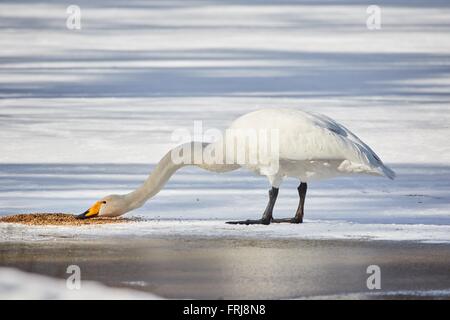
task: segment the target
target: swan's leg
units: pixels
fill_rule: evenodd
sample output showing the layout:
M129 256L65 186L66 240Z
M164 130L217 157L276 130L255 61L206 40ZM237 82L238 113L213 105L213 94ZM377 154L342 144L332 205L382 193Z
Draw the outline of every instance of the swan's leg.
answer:
M226 222L229 224L243 224L247 225L254 224L260 224L269 225L272 220L272 216L273 210L278 194L279 189L274 187L272 187L272 188L269 192L269 201L261 219L255 220L233 221Z
M307 184L302 182L299 186L298 188L299 198L299 204L294 218L277 219L273 219L272 222L277 223L287 222L288 223L294 223L298 224L303 222L304 210L304 205L306 196L307 188Z

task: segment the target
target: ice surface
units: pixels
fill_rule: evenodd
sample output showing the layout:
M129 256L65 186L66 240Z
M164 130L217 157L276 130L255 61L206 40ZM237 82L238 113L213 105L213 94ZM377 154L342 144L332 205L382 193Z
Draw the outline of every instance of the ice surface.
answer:
M135 213L148 219L173 219L162 222L145 222L124 227L107 226L96 229L50 229L57 234L66 232L75 236L140 232L164 235L183 233L238 236L259 235L328 238L388 239L430 241L447 241L450 218L450 51L449 31L450 5L444 1L427 1L426 6L414 1L378 1L382 11L382 30L370 31L366 28L366 1L351 1L336 5L327 2L287 1L274 5L267 1L235 1L226 4L215 1L143 1L111 2L104 0L79 0L82 13L82 30L74 31L66 29L66 7L56 0L34 4L18 1L0 3L0 214L35 212L82 212L96 199L110 193L128 192L138 185L166 151L177 143L170 139L174 128L192 129L194 120L203 120L205 128L224 128L238 115L263 107L291 107L324 113L347 126L375 150L399 175L395 182L373 177L335 179L310 185L306 207L307 223L301 226L246 227L225 226L222 220L258 218L265 207L268 184L264 179L242 171L218 175L187 168L177 173L162 192ZM297 205L296 181L288 180L282 187L275 211L277 217L292 216ZM14 230L35 235L40 233L34 229L0 225L2 239L21 237Z
M364 224L341 221L306 220L303 225L281 224L275 224L268 227L259 225L243 226L229 225L222 221L188 220L154 220L120 224L72 227L62 226L25 226L17 224L0 224L0 241L46 241L61 240L66 241L72 239L82 240L126 237L127 239L162 238L226 238L263 239L310 239L319 240L323 239L342 240L377 240L400 241L416 241L430 243L450 243L450 226L446 225L439 226L435 225L413 224Z
M441 290L402 290L396 291L370 292L351 293L335 295L325 295L319 296L301 297L297 300L305 300L303 299L312 300L356 300L379 299L435 299L447 299L450 295L450 289L445 289Z

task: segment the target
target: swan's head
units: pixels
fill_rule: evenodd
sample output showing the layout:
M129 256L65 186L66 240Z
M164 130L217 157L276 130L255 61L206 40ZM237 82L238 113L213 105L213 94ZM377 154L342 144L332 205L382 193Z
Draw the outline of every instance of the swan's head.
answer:
M81 214L76 217L79 219L85 219L95 217L116 217L124 214L129 211L128 203L123 196L117 195L109 195L94 203L88 210Z

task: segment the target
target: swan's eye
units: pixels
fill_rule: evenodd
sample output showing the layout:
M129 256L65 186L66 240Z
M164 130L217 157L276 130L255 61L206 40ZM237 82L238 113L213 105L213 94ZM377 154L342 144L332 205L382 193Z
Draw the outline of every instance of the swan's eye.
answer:
M102 204L106 204L106 201L102 201Z

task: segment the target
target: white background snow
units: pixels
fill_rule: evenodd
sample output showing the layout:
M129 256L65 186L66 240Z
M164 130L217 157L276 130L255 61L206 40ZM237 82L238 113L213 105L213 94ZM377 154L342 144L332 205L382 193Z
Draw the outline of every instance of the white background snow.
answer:
M15 269L0 267L0 299L5 300L36 300L40 299L51 300L59 299L68 300L119 300L127 299L140 300L144 299L149 300L157 300L162 298L156 295L128 289L120 289L107 287L99 283L88 281L83 281L78 289L73 286L67 285L66 279L56 279L40 275L26 273Z
M446 1L376 1L382 11L382 29L373 31L366 29L368 1L277 1L276 5L269 1L78 1L82 14L82 30L66 29L66 4L59 1L1 1L0 13L0 215L33 212L82 212L98 198L111 193L127 192L139 185L164 153L175 144L171 139L172 130L193 127L193 120L203 120L205 128L224 128L238 115L263 107L292 107L326 114L347 126L374 149L399 175L395 181L375 177L343 178L310 184L306 207L306 223L301 226L249 227L245 236L380 239L433 241L450 241L450 3ZM149 221L122 226L87 227L72 231L66 228L52 229L55 234L65 233L96 235L106 230L108 234L142 232L151 236L184 233L241 236L243 226L225 226L222 220L258 218L266 205L268 184L265 179L242 171L220 175L186 167L173 177L162 192L133 214L150 219L166 219L161 223ZM275 211L277 217L293 216L297 205L297 180L288 180L283 184ZM34 228L13 230L3 224L0 228L1 240L18 239L23 230L32 235ZM187 220L175 224L171 219Z

